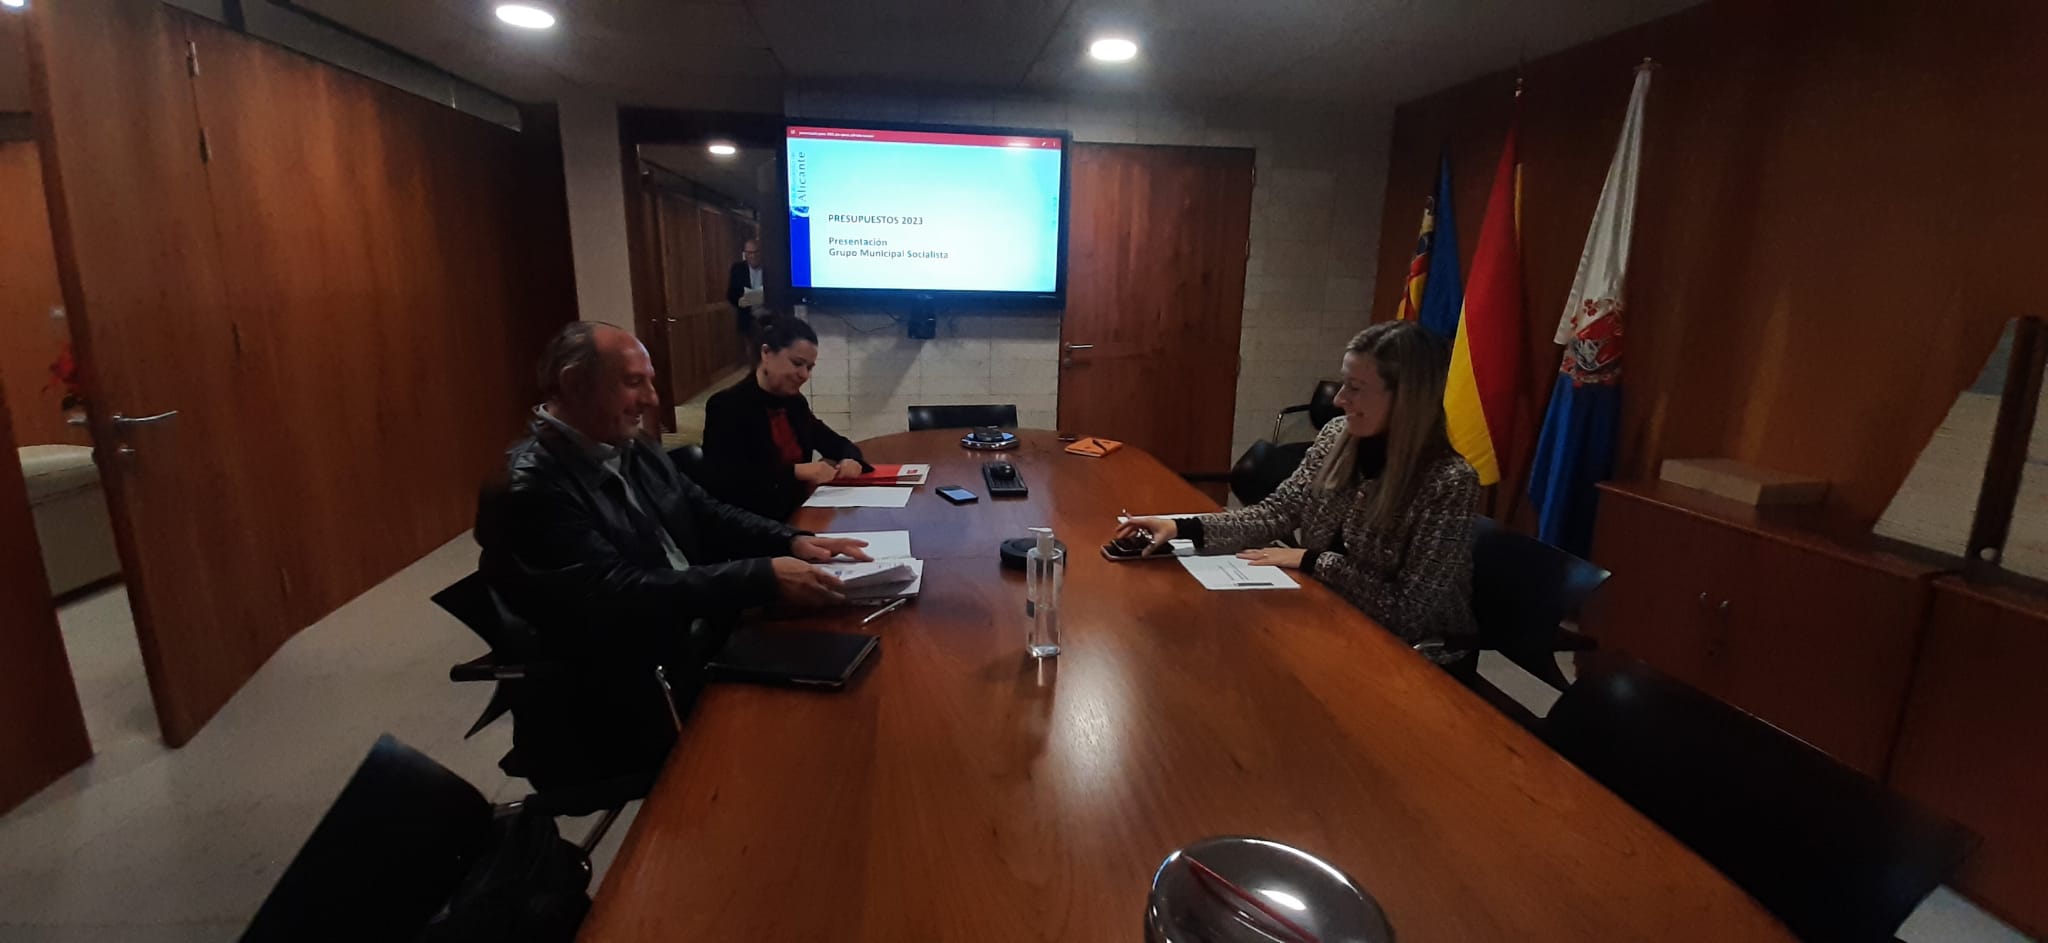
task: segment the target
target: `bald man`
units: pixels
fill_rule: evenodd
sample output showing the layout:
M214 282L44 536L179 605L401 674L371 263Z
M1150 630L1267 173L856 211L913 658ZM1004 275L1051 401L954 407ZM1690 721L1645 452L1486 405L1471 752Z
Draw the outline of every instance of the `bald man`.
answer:
M530 761L615 775L660 759L673 741L673 727L652 667L664 665L681 701L694 697L698 669L723 641L722 627L742 610L772 603L812 605L841 600L839 581L809 565L841 555L866 560L863 542L820 538L714 500L650 444L658 401L650 357L634 335L610 324L578 322L563 328L547 346L538 375L546 401L535 408L529 436L510 449L505 474L480 503L476 536L482 548L480 569L504 606L534 629L540 658L575 666L575 679L554 685L552 702L515 711L515 742Z

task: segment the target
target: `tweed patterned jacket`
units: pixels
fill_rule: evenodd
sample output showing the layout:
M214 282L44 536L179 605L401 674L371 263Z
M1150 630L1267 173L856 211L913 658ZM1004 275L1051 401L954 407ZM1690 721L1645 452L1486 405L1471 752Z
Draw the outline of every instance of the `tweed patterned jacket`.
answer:
M1347 437L1347 420L1340 416L1326 425L1295 472L1268 498L1250 507L1197 517L1204 553L1235 552L1284 540L1308 550L1302 568L1338 592L1360 610L1411 645L1476 631L1471 612L1471 516L1476 510L1479 488L1476 472L1455 453L1436 460L1416 486L1416 495L1391 528L1373 528L1367 512L1380 481L1376 477L1332 490L1318 489L1313 483L1319 468Z

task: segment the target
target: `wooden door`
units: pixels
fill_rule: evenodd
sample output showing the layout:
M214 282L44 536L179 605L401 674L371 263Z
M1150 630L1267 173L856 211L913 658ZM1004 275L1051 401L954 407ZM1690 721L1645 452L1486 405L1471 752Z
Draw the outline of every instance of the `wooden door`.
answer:
M0 814L7 811L66 772L89 759L92 753L68 660L50 596L6 406L7 391L0 388Z
M1253 152L1244 149L1075 144L1072 157L1068 303L1063 321L1058 407L1060 428L1120 440L1145 449L1180 474L1223 475L1229 470L1253 180Z
M290 524L269 518L263 493L248 480L279 429L270 405L275 387L260 352L260 328L238 323L227 302L182 27L154 0L69 0L37 4L30 14L32 85L60 276L74 343L87 367L85 384L93 415L93 435L159 723L168 744L183 745L288 636L282 558L272 537Z

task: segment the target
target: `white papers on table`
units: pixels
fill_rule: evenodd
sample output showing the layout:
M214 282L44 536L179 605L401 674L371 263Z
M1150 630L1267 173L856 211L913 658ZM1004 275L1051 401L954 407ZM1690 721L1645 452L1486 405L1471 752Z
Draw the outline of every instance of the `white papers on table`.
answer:
M846 591L847 601L854 604L868 604L919 595L925 561L913 559L892 561L876 561L901 566L906 577L892 582L872 582L857 586L849 585ZM872 564L859 564L865 566Z
M861 567L894 566L907 568L907 572L892 582L864 581L858 584L848 579L848 601L852 603L867 603L917 595L920 591L924 562L911 557L910 533L906 530L874 532L851 532L819 535L823 537L846 538L867 541L865 551L874 559L874 563L835 562L820 566L830 571L838 567Z
M867 562L854 562L814 564L816 568L837 578L849 589L909 582L916 574L910 565L911 561L898 559Z
M1256 565L1229 555L1179 557L1178 562L1208 590L1297 589L1298 585L1281 567Z
M914 489L910 487L849 487L825 485L818 488L803 506L823 508L853 508L864 507L887 508L902 508L906 506Z
M765 290L761 288L751 288L744 290L737 302L737 307L756 308L761 306L765 299Z
M908 530L819 534L818 537L860 540L866 542L865 553L875 560L902 559L911 558L910 535Z

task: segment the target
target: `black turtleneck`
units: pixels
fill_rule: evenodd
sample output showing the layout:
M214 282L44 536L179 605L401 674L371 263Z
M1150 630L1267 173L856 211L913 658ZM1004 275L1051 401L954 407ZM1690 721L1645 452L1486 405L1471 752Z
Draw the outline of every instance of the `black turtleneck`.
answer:
M1379 478L1384 470L1387 456L1387 440L1384 434L1358 439L1356 446L1357 450L1354 466L1354 481L1361 481Z

